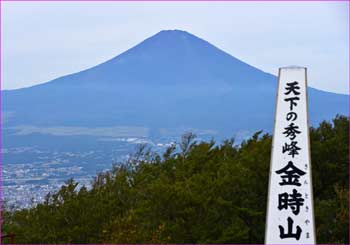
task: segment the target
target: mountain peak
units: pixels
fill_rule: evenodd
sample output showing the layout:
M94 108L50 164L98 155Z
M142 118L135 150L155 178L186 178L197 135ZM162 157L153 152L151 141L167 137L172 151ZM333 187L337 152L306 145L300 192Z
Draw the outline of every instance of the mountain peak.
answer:
M153 36L183 36L185 35L195 37L194 35L189 33L189 32L182 30L175 29L171 30L162 30Z
M163 30L150 37L143 42L144 43L154 42L158 43L158 42L175 44L176 43L181 43L191 41L202 41L200 42L205 43L207 42L190 33L186 31L175 29L173 30Z
M184 33L189 34L187 31L176 29L169 29L167 30L162 30L157 33L160 34L169 34L174 33L172 34L176 33L179 34L183 33L182 34Z

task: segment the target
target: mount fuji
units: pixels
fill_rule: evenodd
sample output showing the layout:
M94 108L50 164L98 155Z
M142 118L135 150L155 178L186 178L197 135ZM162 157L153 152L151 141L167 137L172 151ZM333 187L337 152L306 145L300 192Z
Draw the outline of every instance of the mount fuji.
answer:
M25 125L35 127L84 127L88 128L113 127L146 128L145 136L158 136L173 132L181 134L185 130L192 130L200 132L211 132L215 135L228 138L239 132L253 132L259 130L271 131L273 126L277 81L276 77L241 61L204 40L184 31L174 30L166 30L158 33L112 59L86 70L64 76L42 84L26 88L2 91L3 109L3 127L12 128ZM310 124L315 125L323 120L330 120L337 114L348 114L348 96L319 90L308 87Z

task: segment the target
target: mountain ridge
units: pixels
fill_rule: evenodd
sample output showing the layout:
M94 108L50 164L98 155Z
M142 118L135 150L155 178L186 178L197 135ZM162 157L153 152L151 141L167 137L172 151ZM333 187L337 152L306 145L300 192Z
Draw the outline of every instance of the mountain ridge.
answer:
M206 44L211 47L216 49L220 51L231 58L233 58L239 62L252 68L260 71L266 74L271 76L276 77L275 75L264 71L258 68L251 65L246 62L239 59L229 53L201 38L195 35L183 30L176 29L170 30L162 30L155 34L145 39L139 43L117 55L98 64L82 70L77 72L70 73L44 82L26 87L13 89L4 89L1 91L12 91L26 89L47 84L48 83L55 82L58 80L63 79L69 76L76 75L86 72L119 59L126 55L130 52L141 47L142 45L155 39L161 36L164 36L170 33L172 36L176 35L179 37L174 37L178 39L181 34L181 36L185 35L195 39ZM317 90L321 92L326 92L335 94L340 95L348 95L350 94L330 91L324 90L319 88L308 86L310 88Z

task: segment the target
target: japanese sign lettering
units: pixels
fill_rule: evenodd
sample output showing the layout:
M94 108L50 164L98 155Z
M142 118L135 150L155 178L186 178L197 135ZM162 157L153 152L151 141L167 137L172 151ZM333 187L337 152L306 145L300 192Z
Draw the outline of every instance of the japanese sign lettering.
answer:
M287 67L279 69L279 83L278 87L275 117L275 125L273 135L273 142L271 159L269 189L266 226L265 244L315 244L315 234L312 191L310 150L307 108L307 93L306 68L296 67Z

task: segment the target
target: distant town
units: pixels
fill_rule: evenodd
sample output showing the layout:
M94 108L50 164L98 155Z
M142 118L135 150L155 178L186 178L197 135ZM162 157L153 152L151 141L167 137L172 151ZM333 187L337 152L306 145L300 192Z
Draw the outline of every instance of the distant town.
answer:
M171 144L166 142L159 142L155 143L149 140L134 138L122 138L110 142L116 147L111 151L101 149L97 150L81 151L72 152L68 151L58 151L33 147L15 147L2 149L2 153L5 159L2 168L2 199L7 206L14 209L29 208L43 202L48 193L53 193L59 189L66 181L72 178L79 183L78 188L83 186L90 188L93 178L98 172L105 171L111 168L113 164L117 164L121 162L126 161L137 145L143 143L148 143L156 151L160 151ZM11 159L10 163L5 160Z

